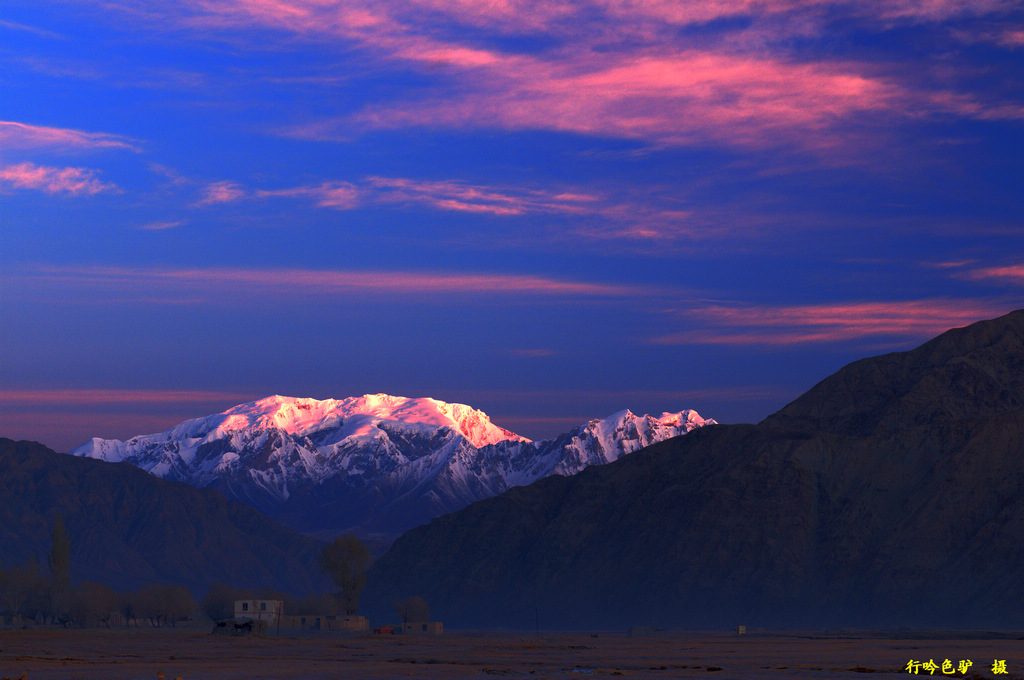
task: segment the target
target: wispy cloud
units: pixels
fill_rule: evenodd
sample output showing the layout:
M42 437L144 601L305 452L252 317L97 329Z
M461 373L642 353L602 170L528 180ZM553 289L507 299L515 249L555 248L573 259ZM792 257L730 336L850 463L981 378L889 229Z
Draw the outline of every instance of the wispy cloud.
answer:
M1001 33L996 41L1005 47L1018 48L1024 47L1024 30L1009 30Z
M346 210L365 204L399 205L412 204L430 207L436 210L479 213L503 216L543 213L583 213L609 212L607 202L602 196L566 189L545 189L510 186L486 186L458 180L427 180L370 176L358 182L329 181L318 184L280 189L248 190L236 183L224 181L211 184L204 190L205 198L196 205L204 205L229 202L245 198L301 198L313 200L318 206Z
M928 262L922 263L922 266L935 269L948 270L961 269L977 263L978 260L966 259L964 260L959 260L935 262Z
M149 169L154 173L166 179L169 186L179 186L192 184L193 180L185 176L175 169L158 163L149 163Z
M428 55L427 45L465 51L465 60L483 51L427 38L441 26L474 27L505 34L578 36L593 24L588 20L600 15L607 20L613 37L666 26L676 28L741 17L753 22L788 15L853 17L885 27L895 21L930 23L958 17L975 17L1014 11L1020 6L1013 0L881 0L870 4L832 0L718 0L706 3L665 0L573 0L562 2L527 0L410 0L401 4L380 0L351 0L342 4L320 0L225 0L215 3L204 0L152 0L147 3L107 2L107 7L118 7L140 21L171 21L183 27L207 31L257 26L288 32L311 40L342 38L389 49L404 57Z
M242 186L236 183L228 181L219 181L206 185L202 191L202 198L194 205L199 206L203 206L227 203L233 202L241 199L246 196L246 191Z
M276 197L295 198L309 198L314 200L318 206L339 209L353 209L359 205L362 191L356 185L346 182L324 182L318 185L305 186L274 190L258 190L253 195L260 198Z
M59 451L68 451L93 437L125 439L143 433L160 432L184 420L222 411L234 405L267 396L253 393L193 390L44 388L30 389L9 389L0 389L0 431L4 436L37 440Z
M855 120L862 125L867 116L878 116L890 122L925 117L957 117L984 120L1024 120L1024 107L1015 102L987 99L962 91L921 89L875 73L878 69L853 62L799 62L780 55L735 53L705 49L681 51L650 49L633 54L571 52L557 56L531 57L519 55L503 57L499 65L463 72L458 93L372 106L354 115L288 131L298 137L331 139L340 130L420 127L430 129L460 128L527 130L551 130L600 137L630 139L660 145L715 145L748 149L792 148L830 157L840 150L865 143L850 127Z
M230 268L208 269L179 269L100 267L57 267L45 266L23 271L27 275L37 279L66 285L115 291L121 296L128 290L145 299L164 298L173 299L174 294L210 296L225 294L232 301L251 294L320 295L380 294L413 296L434 295L469 297L484 295L500 295L567 298L624 298L655 293L656 289L638 286L566 280L530 275L444 272L304 270L298 269L265 270Z
M961 273L960 277L975 280L994 280L1017 284L1024 284L1024 264L1008 265L975 269Z
M559 353L555 350L543 348L532 348L530 349L512 349L507 352L512 356L523 358L545 358L558 355Z
M40 126L11 121L0 121L0 148L9 149L54 149L68 151L74 150L116 148L140 151L137 141L124 136L106 133L89 132L71 129Z
M32 33L38 36L50 39L65 39L63 36L54 32L36 27L8 21L0 20L0 27L15 30Z
M204 186L202 199L191 205L198 207L248 200L286 199L311 201L318 207L340 210L375 207L422 207L439 211L476 214L504 218L539 216L589 218L573 220L520 220L521 229L501 240L502 246L513 247L543 243L595 243L620 242L640 251L684 246L726 234L740 234L752 239L771 232L772 226L784 222L791 228L806 228L815 221L792 214L783 217L775 207L756 206L756 214L744 214L733 205L726 208L705 205L690 195L700 193L696 187L683 190L661 186L635 187L605 183L598 186L485 184L458 179L431 179L371 176L352 181L329 181L278 189L250 188L233 181L220 181Z
M149 231L160 231L172 229L181 226L187 222L183 220L178 220L176 221L157 221L148 223L139 227L140 230Z
M39 166L27 162L0 168L0 186L6 185L18 189L29 189L43 191L49 193L65 193L75 195L85 194L90 195L106 191L117 191L118 187L111 183L102 182L96 177L97 171L84 168L59 168Z
M384 203L416 203L444 210L486 213L497 215L518 215L526 213L576 213L589 212L592 206L599 203L599 196L569 191L556 191L515 187L497 187L477 185L459 181L427 181L399 178L371 177L366 180L367 185L375 194L378 201Z
M1020 7L1012 0L930 0L924 3L917 0L885 0L871 5L860 5L854 11L881 21L900 19L921 22L936 22L957 17L974 17L1012 11ZM834 2L829 4L842 5Z
M237 403L263 396L246 393L190 390L101 389L57 388L53 389L0 389L0 406L78 406L98 404L173 404L226 402Z
M369 107L355 115L288 128L287 134L312 139L334 139L352 134L353 128L381 129L410 127L532 129L641 140L661 144L709 144L764 148L787 146L822 152L853 144L847 123L868 112L910 118L931 113L986 119L1018 119L1021 108L1011 102L987 102L964 93L919 91L892 78L880 77L873 65L830 60L795 60L786 49L766 50L764 27L719 46L679 51L673 35L677 27L740 16L753 19L808 12L819 25L812 31L827 32L826 15L847 14L885 26L898 21L934 22L953 17L986 15L1011 9L1010 2L887 2L866 7L826 1L758 2L736 0L717 3L627 2L583 2L562 4L457 2L443 8L432 0L391 10L381 3L366 3L366 13L375 19L343 34L388 59L399 59L443 71L459 84L453 91L445 86L428 97ZM500 33L511 29L549 35L557 47L529 55L438 43L428 31L416 29L417 21L427 26L446 23L475 25ZM309 36L307 24L321 10L307 3L289 5L289 12L277 15L260 2L260 18ZM592 35L586 32L588 14L606 13L616 28ZM782 43L794 36L784 33L767 38ZM332 23L321 21L314 34Z
M889 111L906 97L896 83L859 73L856 64L800 64L761 55L748 56L697 50L648 52L635 54L570 53L541 57L517 55L503 56L498 63L462 72L460 93L371 107L353 116L291 128L287 134L312 139L330 139L355 128L380 129L414 127L549 130L668 144L719 144L765 148L786 144L808 147L834 147L841 142L835 131L836 121L862 112Z
M978 43L989 43L1013 50L1024 47L1024 30L1016 27L1006 28L980 27L982 28L952 30L952 35L961 42L969 44Z
M1014 11L1013 0L933 0L925 3L902 0L858 3L829 0L726 0L708 3L618 0L540 1L418 0L402 3L368 0L339 3L316 0L226 0L222 2L153 0L138 8L137 3L109 2L137 20L194 32L254 40L308 41L357 51L382 65L418 69L435 77L436 88L420 98L369 106L354 115L293 126L285 134L312 139L339 139L359 130L414 127L532 129L638 140L649 143L769 148L787 146L826 155L840 147L857 147L848 127L868 112L903 118L935 113L986 119L1018 119L1020 107L1011 102L985 102L962 93L919 91L912 85L881 76L876 65L796 54L791 50L791 40L826 36L844 17L883 31L898 23L931 23L966 17L984 17ZM680 50L679 29L734 18L744 19L723 38L696 41L691 49ZM542 38L530 52L496 47L495 36L526 35ZM463 209L482 210L471 201Z
M929 337L946 330L1005 313L1008 307L995 301L980 300L930 299L924 300L889 302L861 302L777 307L741 305L732 306L714 305L687 310L683 315L705 327L651 339L654 344L712 344L773 346L794 344L835 342L884 337L912 340Z
M599 0L568 2L547 2L464 0L449 3L442 0L418 0L405 4L421 8L429 8L456 17L460 23L498 29L511 30L510 25L536 31L551 30L557 27L568 30L567 23L589 12L599 11L627 25L644 20L653 20L673 26L685 26L738 17L753 19L796 13L813 14L828 12L841 16L857 16L882 23L898 19L917 22L934 22L956 17L982 16L993 13L1012 11L1016 6L1013 0L932 0L925 2L910 0L882 0L870 3L845 2L834 0L717 0L713 2L679 2L675 0Z

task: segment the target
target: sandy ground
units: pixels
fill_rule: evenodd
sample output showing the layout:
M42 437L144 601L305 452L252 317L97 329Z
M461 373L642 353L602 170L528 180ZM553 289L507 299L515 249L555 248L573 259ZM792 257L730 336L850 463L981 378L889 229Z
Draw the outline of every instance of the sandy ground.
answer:
M0 630L0 679L57 680L159 680L242 680L267 679L341 680L414 678L444 680L499 677L550 678L592 677L740 679L744 680L906 678L908 661L952 661L954 673L945 677L1024 680L1024 641L1021 634L844 635L672 633L649 637L630 637L622 633L525 635L450 633L438 638L309 635L236 638L210 635L205 628L152 630ZM1005 661L1007 675L992 673L993 660ZM961 660L974 662L965 675L954 670ZM930 674L923 668L918 675L944 676L941 668Z

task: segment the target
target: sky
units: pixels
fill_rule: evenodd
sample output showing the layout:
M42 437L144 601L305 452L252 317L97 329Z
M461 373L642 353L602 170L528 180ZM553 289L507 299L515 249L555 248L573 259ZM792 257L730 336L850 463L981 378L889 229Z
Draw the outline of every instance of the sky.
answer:
M698 2L658 0L405 0L6 0L0 8L0 435L68 450L92 436L128 438L272 394L326 399L380 392L470 404L521 435L539 440L623 409L645 414L691 409L720 422L757 422L853 359L911 348L943 331L1024 307L1024 7L1017 0L721 0Z

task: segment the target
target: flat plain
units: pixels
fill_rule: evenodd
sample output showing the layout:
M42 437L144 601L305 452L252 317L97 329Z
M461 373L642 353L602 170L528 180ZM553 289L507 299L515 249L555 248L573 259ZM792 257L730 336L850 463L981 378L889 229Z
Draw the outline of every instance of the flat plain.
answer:
M510 633L452 633L434 638L407 636L270 635L264 638L216 636L201 628L90 630L0 630L0 679L63 680L170 680L343 680L415 678L434 680L498 677L548 678L593 677L779 680L790 678L851 679L908 677L907 662L934 662L939 668L930 673L924 666L917 675L965 678L1024 679L1024 641L1020 633L752 633L748 635L678 632L632 637L622 633L544 633L539 635ZM1006 675L992 672L995 661L1005 661ZM965 673L956 671L961 661L972 661ZM941 666L948 659L952 673L943 673Z

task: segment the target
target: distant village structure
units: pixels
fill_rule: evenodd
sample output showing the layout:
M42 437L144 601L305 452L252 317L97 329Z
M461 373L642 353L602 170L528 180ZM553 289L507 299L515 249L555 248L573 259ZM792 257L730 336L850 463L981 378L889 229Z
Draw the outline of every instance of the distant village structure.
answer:
M407 622L402 624L400 631L402 634L413 635L431 635L438 636L443 633L443 622Z
M285 615L282 619L282 628L293 630L315 630L349 632L369 632L369 622L366 617L355 615Z
M315 630L349 632L369 632L369 622L366 617L355 615L330 615L326 614L304 615L288 615L284 613L283 600L268 600L248 599L234 601L234 619L248 619L266 622L267 626L295 630Z
M283 601L279 600L262 600L253 599L249 600L236 600L234 604L234 616L236 619L243 618L248 618L253 620L264 621L275 624L279 622L280 618L283 614Z

